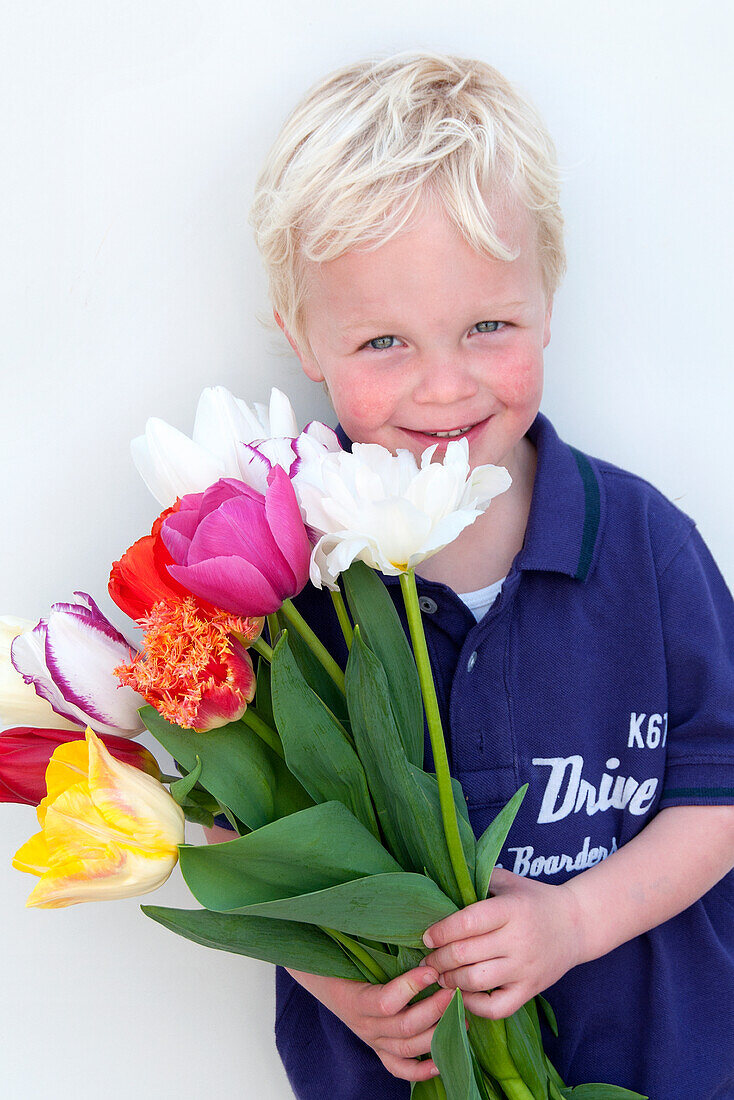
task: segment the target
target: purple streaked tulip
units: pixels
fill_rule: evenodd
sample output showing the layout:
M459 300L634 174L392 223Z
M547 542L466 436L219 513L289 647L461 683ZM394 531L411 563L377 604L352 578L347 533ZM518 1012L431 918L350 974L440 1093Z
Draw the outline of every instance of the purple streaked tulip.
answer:
M294 490L287 473L276 464L268 473L266 493L262 494L243 482L225 477L202 493L183 496L179 511L168 516L161 529L161 538L176 564L168 567L170 574L191 592L220 608L240 616L262 616L276 611L286 599L299 593L308 580L311 548Z
M37 694L48 701L55 712L84 727L89 725L99 734L137 736L144 728L137 711L146 701L131 689L120 685L113 672L114 668L131 658L136 651L103 614L90 596L81 592L74 592L80 603L54 603L47 618L41 619L35 628L18 635L11 645L11 661L27 684L33 684Z

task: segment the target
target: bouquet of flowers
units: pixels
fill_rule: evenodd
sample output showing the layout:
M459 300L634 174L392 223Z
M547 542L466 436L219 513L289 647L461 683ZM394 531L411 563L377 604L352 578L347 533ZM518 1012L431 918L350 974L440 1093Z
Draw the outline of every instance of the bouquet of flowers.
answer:
M422 938L427 926L489 894L492 871L525 791L518 792L477 841L460 786L451 776L416 591L414 567L457 537L510 483L506 469L489 465L470 470L466 442L450 441L440 463L431 446L418 464L411 454L360 443L343 452L333 430L315 421L300 432L287 397L273 389L268 408L247 405L219 386L201 394L192 440L156 418L132 444L133 460L163 509L151 528L112 567L108 591L118 607L145 631L139 650L129 643L85 592L57 605L37 624L9 617L0 620L0 720L10 727L0 737L0 800L36 804L40 830L15 853L14 866L39 878L27 904L49 908L147 893L164 883L177 863L198 907L186 910L143 905L145 915L196 943L323 975L382 983L417 965L428 952ZM552 1009L540 995L506 1020L490 1020L466 1012L458 989L436 1028L430 1051L441 1076L412 1085L414 1100L600 1100L638 1095L606 1084L566 1087L543 1051L539 1014L556 1030ZM328 591L344 637L345 668L336 661L292 601L309 582ZM214 845L184 844L185 819L210 826L219 813L227 817L234 839ZM145 729L173 756L181 775L163 775L151 753L131 740ZM399 577L409 639L378 572ZM424 722L430 737L435 773L424 770Z

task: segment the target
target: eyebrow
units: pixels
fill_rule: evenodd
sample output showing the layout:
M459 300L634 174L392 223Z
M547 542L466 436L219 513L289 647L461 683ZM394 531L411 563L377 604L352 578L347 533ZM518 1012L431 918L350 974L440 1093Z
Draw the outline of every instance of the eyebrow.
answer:
M376 330L387 333L389 326L385 326L384 320L372 320L369 319L357 321L351 324L337 326L338 332L348 335L363 329ZM492 306L492 311L498 313L509 311L520 307L526 304L523 300L507 302ZM496 319L488 314L482 320L491 320ZM399 328L403 326L399 324L391 327Z

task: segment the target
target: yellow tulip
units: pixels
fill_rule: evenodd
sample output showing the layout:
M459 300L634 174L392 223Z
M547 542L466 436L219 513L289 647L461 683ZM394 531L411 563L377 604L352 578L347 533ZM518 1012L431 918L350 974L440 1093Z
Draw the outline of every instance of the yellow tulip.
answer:
M113 757L92 730L87 726L86 740L63 743L53 753L46 773L47 795L36 810L41 829L14 854L13 867L41 877L25 904L32 907L59 908L86 901L128 897L148 893L164 883L178 860L178 845L184 842L184 813L160 782L146 773Z

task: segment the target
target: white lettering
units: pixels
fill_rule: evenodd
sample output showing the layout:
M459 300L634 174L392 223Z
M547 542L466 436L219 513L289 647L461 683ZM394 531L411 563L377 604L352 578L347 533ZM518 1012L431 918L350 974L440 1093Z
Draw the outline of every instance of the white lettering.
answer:
M536 878L542 875L551 876L567 871L581 871L602 861L618 849L616 837L613 837L609 848L601 845L590 848L591 837L586 836L581 851L574 856L564 853L556 853L548 855L536 855L532 845L510 848L509 851L515 854L514 873L529 877Z
M665 746L667 740L668 724L668 714L666 711L663 716L664 722L664 728L662 740L662 745Z
M626 809L636 815L644 814L650 808L659 780L653 777L641 781L632 776L614 776L608 772L603 772L598 787L582 776L584 762L582 756L574 755L566 758L533 758L532 765L551 768L537 820L539 824L552 823L584 810L588 817L612 809ZM619 758L613 757L605 762L610 771L620 766Z
M532 846L525 846L527 847L510 848L509 851L516 853L515 858L515 863L513 869L513 873L520 875L527 876L530 869L529 857L532 856L534 850Z
M583 756L574 755L567 758L536 758L532 760L533 765L551 768L537 823L547 823L563 819L572 812L583 765ZM559 796L567 772L569 772L567 789L559 807L558 803Z
M636 747L643 748L644 744L641 729L642 722L646 716L644 712L638 715L635 711L630 714L630 723L627 747L629 748Z
M652 749L657 747L661 738L661 726L663 719L661 715L657 713L650 715L647 726L646 744L648 748Z
M641 783L635 792L629 803L629 812L635 815L642 815L648 811L653 801L658 784L658 778L648 778Z

